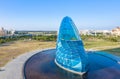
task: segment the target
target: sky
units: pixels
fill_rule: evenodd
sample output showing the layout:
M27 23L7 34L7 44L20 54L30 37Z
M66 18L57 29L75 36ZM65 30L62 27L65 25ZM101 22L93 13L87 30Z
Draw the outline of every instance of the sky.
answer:
M58 30L62 19L63 19L63 17L67 16L71 17L75 24L79 30L89 29L104 30L102 29L108 30L106 29L110 30L118 26L120 26L120 0L0 0L0 27L5 27L3 28L9 29L11 28L17 30Z

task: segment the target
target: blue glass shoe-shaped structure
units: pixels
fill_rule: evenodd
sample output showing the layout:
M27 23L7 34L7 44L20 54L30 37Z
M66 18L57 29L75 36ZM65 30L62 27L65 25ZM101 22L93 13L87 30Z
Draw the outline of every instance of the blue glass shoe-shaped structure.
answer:
M61 23L58 36L57 41L56 50L56 54L55 63L60 67L64 69L77 74L81 74L85 73L88 69L88 58L86 53L84 49L83 43L81 39L78 31L75 25L70 17L66 16L67 17L64 17Z

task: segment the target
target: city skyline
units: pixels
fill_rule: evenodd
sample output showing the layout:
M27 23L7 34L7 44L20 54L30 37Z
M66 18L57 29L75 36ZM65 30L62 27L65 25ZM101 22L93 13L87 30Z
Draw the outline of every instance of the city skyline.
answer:
M1 0L0 3L0 27L8 28L13 28L17 30L58 30L59 28L60 23L61 19L65 16L69 16L72 18L79 30L88 29L93 29L102 30L100 29L110 30L118 26L120 26L120 21L119 23L120 18L119 13L120 15L120 1L118 0L99 0L101 1L95 0L58 0L60 1L52 0Z

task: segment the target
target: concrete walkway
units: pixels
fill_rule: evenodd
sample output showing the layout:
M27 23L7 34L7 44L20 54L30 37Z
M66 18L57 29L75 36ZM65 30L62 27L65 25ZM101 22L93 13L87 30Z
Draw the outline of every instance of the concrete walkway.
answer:
M0 71L0 79L24 79L23 74L23 70L24 64L27 60L29 58L33 55L41 51L44 51L42 50L37 50L35 51L23 54L12 60L12 61L5 65L5 67L1 68ZM46 50L48 49L43 49Z

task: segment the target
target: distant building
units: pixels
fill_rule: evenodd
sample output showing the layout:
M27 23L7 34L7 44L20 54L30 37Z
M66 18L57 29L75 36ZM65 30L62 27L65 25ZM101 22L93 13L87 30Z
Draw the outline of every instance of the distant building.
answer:
M111 35L111 31L109 30L81 30L80 33L82 35L95 35L93 36L100 35Z
M15 34L15 30L11 29L12 30L7 30L2 27L0 29L0 36L11 36Z
M82 35L93 35L93 31L91 30L81 30L80 33Z
M94 31L96 35L111 35L111 31L109 30L96 30Z
M14 35L15 34L15 30L14 29L10 29L12 30L9 30L9 35Z
M7 31L2 27L0 29L0 36L6 36L7 35Z
M112 35L119 36L120 36L120 27L119 27L112 29Z

